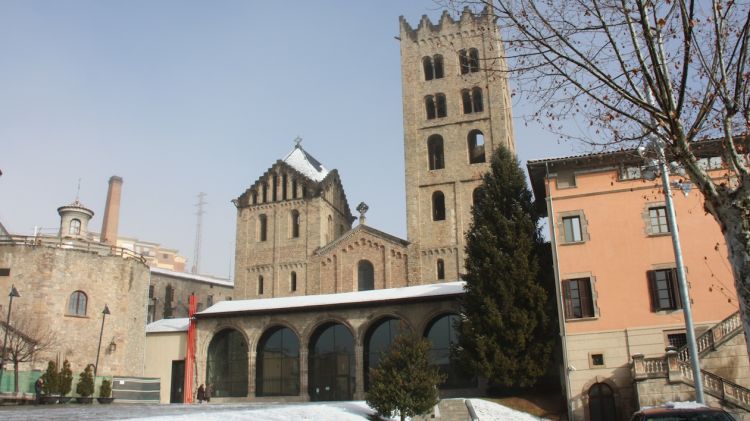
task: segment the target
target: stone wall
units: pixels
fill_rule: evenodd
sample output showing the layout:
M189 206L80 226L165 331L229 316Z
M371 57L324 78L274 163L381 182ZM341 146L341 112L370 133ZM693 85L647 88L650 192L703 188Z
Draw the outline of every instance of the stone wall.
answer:
M56 332L58 343L51 350L40 355L30 365L30 369L43 369L48 359L68 359L75 373L82 371L87 364L93 364L96 359L103 310L106 304L112 314L106 316L102 338L98 375L142 376L143 372L147 297L150 270L141 260L109 254L98 249L81 250L63 242L56 246L4 243L0 244L0 268L10 268L10 276L0 276L0 289L5 297L13 284L21 295L13 301L11 322L29 317L42 322ZM87 296L86 315L71 315L68 309L70 295L76 291L81 291ZM4 299L0 311L6 315L7 305Z
M387 304L374 302L357 306L353 305L347 308L338 307L326 309L307 309L302 308L282 311L270 311L225 317L199 317L197 321L197 344L196 348L197 374L197 384L206 382L206 364L209 345L214 335L227 328L236 329L244 336L248 351L248 396L243 398L212 398L212 402L268 400L281 401L306 401L311 399L308 393L308 352L311 337L319 327L331 322L343 324L354 335L355 347L356 382L354 399L361 400L364 396L364 359L363 354L366 335L369 329L387 317L394 317L403 321L411 330L421 333L425 332L431 321L445 314L458 313L458 304L455 297L443 297L438 299L407 303ZM279 326L288 327L296 334L300 342L300 396L291 396L257 397L255 392L256 384L256 358L260 338L268 329ZM478 390L463 391L465 393L477 393Z
M223 284L219 282L212 282L209 277L176 272L167 273L161 272L151 272L149 295L153 295L149 299L149 320L154 321L166 318L188 317L188 299L191 294L196 294L198 312L218 302L233 299L234 289L231 285ZM165 313L166 293L168 287L172 287L173 295L173 301L167 306L171 309L169 316Z

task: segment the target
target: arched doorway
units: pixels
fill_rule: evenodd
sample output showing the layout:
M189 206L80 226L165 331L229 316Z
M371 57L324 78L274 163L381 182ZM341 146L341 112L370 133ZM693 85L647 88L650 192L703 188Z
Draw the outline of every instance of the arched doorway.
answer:
M364 384L365 390L369 390L369 370L378 366L382 354L388 351L394 339L398 334L401 326L401 321L396 318L389 317L382 320L372 326L365 335L364 352Z
M608 385L604 383L595 383L590 387L588 392L589 404L589 419L592 421L600 421L613 420L617 419L616 412L614 394L612 388Z
M476 387L477 382L475 377L465 375L460 369L457 361L451 354L451 350L458 341L458 334L456 326L459 321L458 316L454 314L447 314L437 317L431 321L426 330L424 336L432 343L431 353L431 357L433 364L437 365L446 376L446 381L439 387L442 389L451 389Z
M256 396L298 396L300 391L299 364L299 341L296 335L291 329L284 327L275 327L266 331L259 342L257 350L256 375Z
M336 323L329 323L318 328L311 337L308 360L309 364L309 394L312 401L352 400L355 387L354 339L351 333L344 325Z
M248 389L248 365L247 344L243 335L235 329L225 329L216 334L212 339L208 348L206 384L211 386L211 397L246 397Z

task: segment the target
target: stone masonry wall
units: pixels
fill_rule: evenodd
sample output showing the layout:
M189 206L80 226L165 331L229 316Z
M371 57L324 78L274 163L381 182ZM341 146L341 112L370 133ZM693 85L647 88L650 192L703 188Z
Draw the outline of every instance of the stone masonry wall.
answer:
M86 365L95 363L102 320L102 311L106 303L111 313L105 318L98 375L114 375L139 376L143 374L147 296L149 279L149 268L139 260L117 256L103 256L94 252L38 245L0 244L0 268L10 268L10 276L0 276L0 291L9 291L14 284L21 296L13 301L11 322L26 317L33 317L57 332L58 345L48 352L38 356L30 369L44 369L47 360L59 358L70 360L74 373L82 371ZM67 302L74 291L83 291L87 298L86 312L84 316L69 315ZM2 313L6 314L7 309L3 303Z

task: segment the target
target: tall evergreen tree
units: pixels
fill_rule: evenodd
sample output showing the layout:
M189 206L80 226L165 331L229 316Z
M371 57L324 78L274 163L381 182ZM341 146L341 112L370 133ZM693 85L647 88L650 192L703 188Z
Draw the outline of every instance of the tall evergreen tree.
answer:
M458 352L463 364L499 385L524 387L533 385L548 367L554 342L554 327L549 316L555 313L542 282L546 276L539 266L543 259L544 245L539 226L539 214L535 207L522 170L513 154L501 146L493 156L490 172L485 175L473 211L473 222L467 234L466 259L466 292L462 299L462 316Z
M390 417L398 413L402 421L406 418L427 413L439 400L438 385L444 381L445 377L431 361L429 352L431 348L429 341L422 337L413 333L400 333L394 340L388 351L384 354L377 367L370 369L370 387L365 396L366 402L382 416Z

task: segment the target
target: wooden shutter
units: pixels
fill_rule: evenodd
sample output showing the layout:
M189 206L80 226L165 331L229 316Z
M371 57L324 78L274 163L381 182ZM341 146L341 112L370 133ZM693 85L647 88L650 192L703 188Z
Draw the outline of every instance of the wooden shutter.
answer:
M565 313L565 318L568 319L572 317L572 306L570 294L570 281L563 281L563 298L564 304L563 302Z
M656 280L655 271L651 270L652 271L647 271L649 292L651 307L651 311L655 312L661 309L659 307L658 296L658 289L656 284Z

